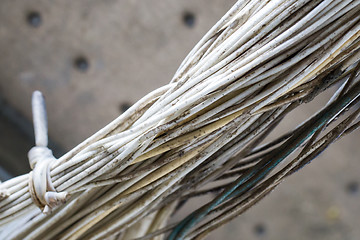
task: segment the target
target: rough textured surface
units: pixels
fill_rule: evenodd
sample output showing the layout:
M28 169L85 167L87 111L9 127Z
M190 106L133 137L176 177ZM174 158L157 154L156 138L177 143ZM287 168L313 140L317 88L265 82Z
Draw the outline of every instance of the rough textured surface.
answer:
M67 150L74 146L119 115L124 109L150 91L168 82L184 57L209 28L228 10L235 0L181 0L146 1L130 0L105 0L101 1L83 0L74 1L68 0L1 0L0 5L0 94L12 107L29 119L31 115L30 102L32 90L39 89L44 93L48 107L50 137ZM274 193L234 221L211 235L208 239L220 239L226 237L230 239L326 239L332 240L343 239L359 239L360 233L358 226L360 219L360 194L347 185L360 182L359 173L360 169L358 144L359 134L355 133L334 145L312 164L288 179ZM18 137L6 120L1 119L1 152L20 152L11 148ZM311 105L288 120L284 125L289 126L300 117L304 118L311 112L315 112L316 106ZM22 148L30 148L25 142ZM3 167L3 156L0 160ZM11 157L15 160L19 157Z
M0 5L0 14L2 23L0 27L0 49L2 58L0 66L1 77L0 90L2 95L26 116L30 117L29 99L33 90L38 89L44 92L49 110L50 137L61 140L61 144L68 150L106 124L120 113L120 105L125 102L133 103L150 91L170 81L173 74L180 63L193 46L212 25L224 14L234 1L220 1L214 0L188 1L117 1L113 0L99 1L23 1L3 0ZM41 24L35 28L27 23L27 15L35 11L41 15ZM74 62L81 55L88 60L89 67L85 72L77 70L74 66ZM188 12L195 13L196 23L192 28L183 23L183 15Z

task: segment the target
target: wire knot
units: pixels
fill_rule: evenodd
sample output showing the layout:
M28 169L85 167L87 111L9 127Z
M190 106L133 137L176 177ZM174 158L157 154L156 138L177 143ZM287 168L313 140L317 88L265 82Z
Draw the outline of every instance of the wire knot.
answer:
M35 169L34 168L38 162L50 159L55 159L53 155L51 150L49 148L40 146L36 146L32 148L31 149L28 153L28 156L29 162L31 169Z
M65 192L57 192L52 182L50 172L50 164L56 160L51 150L47 147L48 141L46 111L44 99L42 95L39 91L34 91L32 99L33 117L36 146L35 146L29 151L28 156L30 167L34 170L29 175L29 192L34 204L38 206L44 213L50 213L51 209L65 202L69 194Z

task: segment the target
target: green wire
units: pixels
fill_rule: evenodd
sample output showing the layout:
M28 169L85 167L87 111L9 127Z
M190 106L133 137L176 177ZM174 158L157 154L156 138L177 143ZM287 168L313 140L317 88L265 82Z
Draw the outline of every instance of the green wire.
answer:
M277 151L269 158L273 160L269 160L265 165L260 165L255 169L250 170L249 172L242 176L231 186L216 197L213 201L201 208L195 211L182 220L174 229L168 238L168 240L183 239L190 230L194 226L199 222L213 209L228 199L238 196L242 194L255 185L261 180L282 161L303 143L316 131L329 121L333 117L340 111L355 99L357 98L360 92L360 82L358 82L345 94L337 101L328 106L311 119L295 134ZM289 144L294 147L288 148ZM256 178L250 179L256 175Z

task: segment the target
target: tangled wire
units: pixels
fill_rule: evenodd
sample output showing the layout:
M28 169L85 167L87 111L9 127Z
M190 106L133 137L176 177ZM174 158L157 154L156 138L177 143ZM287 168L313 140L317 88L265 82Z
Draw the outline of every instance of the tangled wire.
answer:
M229 11L203 38L184 60L170 83L148 94L115 120L59 159L55 159L47 147L46 114L41 94L37 91L33 97L33 110L36 140L36 145L28 154L33 171L0 184L0 239L163 239L168 231L167 239L202 239L209 233L242 213L266 196L287 177L303 167L317 156L336 140L348 134L359 127L360 73L360 0L272 0L266 1L240 0ZM311 101L320 93L330 88L336 88L335 94L316 114L285 134L269 141L263 141L278 125L285 116L301 105ZM187 199L214 192L215 197L180 222L168 225L167 220Z

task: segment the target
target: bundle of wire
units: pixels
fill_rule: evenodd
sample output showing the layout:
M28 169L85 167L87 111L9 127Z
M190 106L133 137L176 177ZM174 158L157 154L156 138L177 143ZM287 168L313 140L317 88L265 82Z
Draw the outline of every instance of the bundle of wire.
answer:
M41 107L41 94L34 93L34 117L37 148L45 150L29 154L33 172L12 179L0 185L0 239L135 239L202 239L210 232L244 212L269 193L284 179L311 161L333 142L358 128L360 82L359 65L360 33L360 0L240 0L229 11L203 38L194 48L183 62L170 83L148 94L115 120L59 159L51 159L51 152L46 151L47 139L44 112ZM331 87L337 90L328 103L315 114L287 133L269 141L263 141L278 125L287 114ZM167 224L168 219L177 210L177 206L188 199L209 193L214 198L177 224ZM48 161L40 161L45 154ZM221 184L210 185L221 180Z

